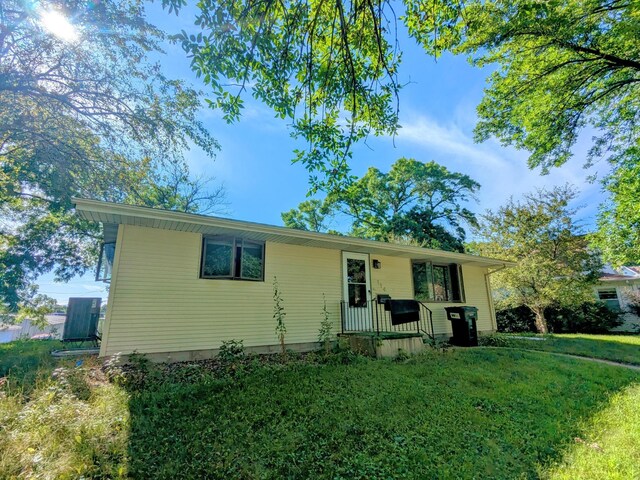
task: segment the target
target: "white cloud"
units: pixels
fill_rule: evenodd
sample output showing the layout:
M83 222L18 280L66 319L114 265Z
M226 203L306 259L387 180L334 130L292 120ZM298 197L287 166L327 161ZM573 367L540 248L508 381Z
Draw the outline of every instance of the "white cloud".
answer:
M599 205L604 197L599 184L588 182L589 176L597 172L600 178L607 168L606 164L599 165L597 169L584 170L583 165L588 142L587 133L583 136L574 149L576 155L563 166L552 169L549 175L541 175L539 169L532 170L527 167L527 152L500 145L497 141L492 140L479 144L474 142L468 115L456 115L463 125L456 123L443 123L422 114L408 116L395 140L396 145L402 154L425 160L434 159L451 170L465 173L482 185L479 195L479 205L473 210L482 211L489 208L494 209L505 203L510 196L517 198L538 188L547 188L568 183L576 186L581 192L575 204L587 207L580 214L587 224L592 224Z
M406 140L432 150L461 157L483 166L504 167L506 162L502 158L483 146L474 143L472 139L464 133L455 125L443 125L425 116L419 116L402 126L397 139Z

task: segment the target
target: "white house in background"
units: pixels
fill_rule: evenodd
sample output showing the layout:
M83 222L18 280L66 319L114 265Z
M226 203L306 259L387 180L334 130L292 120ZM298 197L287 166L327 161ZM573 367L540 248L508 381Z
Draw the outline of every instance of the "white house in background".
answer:
M614 329L614 331L627 332L634 332L640 330L640 317L629 311L629 304L634 293L640 294L640 266L624 266L619 269L614 269L610 266L606 266L596 288L596 295L598 299L603 302L611 309L615 311L623 312L623 317L624 323L620 326Z
M22 328L21 325L0 324L0 343L7 343L16 340L20 338L20 333Z
M66 313L55 313L45 316L45 325L41 326L35 325L30 319L26 319L20 324L15 325L9 324L0 324L0 343L4 343L20 339L41 338L61 339L66 319Z
M45 316L45 326L34 325L30 319L25 319L22 324L21 337L26 338L31 338L35 336L41 336L48 335L54 339L61 339L63 332L66 319L66 313L54 313Z

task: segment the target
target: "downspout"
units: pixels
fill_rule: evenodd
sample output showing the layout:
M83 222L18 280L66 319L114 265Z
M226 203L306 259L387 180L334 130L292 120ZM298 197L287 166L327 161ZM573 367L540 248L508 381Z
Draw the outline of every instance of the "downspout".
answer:
M490 285L490 281L489 276L502 270L506 268L506 265L502 265L501 267L494 270L488 271L484 274L485 280L485 285L489 303L490 315L492 322L494 331L497 331L497 323L493 299Z

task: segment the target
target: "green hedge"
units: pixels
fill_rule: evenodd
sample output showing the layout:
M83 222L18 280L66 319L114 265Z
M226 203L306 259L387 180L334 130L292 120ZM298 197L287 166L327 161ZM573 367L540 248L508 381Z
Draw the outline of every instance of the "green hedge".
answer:
M619 313L613 312L602 303L596 302L589 302L573 307L554 307L547 310L545 315L547 320L549 331L555 333L605 333L622 324ZM496 312L498 331L510 333L525 332L535 332L535 316L527 307L521 306L519 307L500 310Z

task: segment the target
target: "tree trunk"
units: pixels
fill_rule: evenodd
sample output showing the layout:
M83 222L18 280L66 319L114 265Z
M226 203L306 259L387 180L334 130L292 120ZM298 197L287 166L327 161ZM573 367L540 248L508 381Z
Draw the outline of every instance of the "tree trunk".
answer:
M535 325L538 333L544 334L548 333L547 323L546 319L544 315L545 309L532 309L535 316Z

